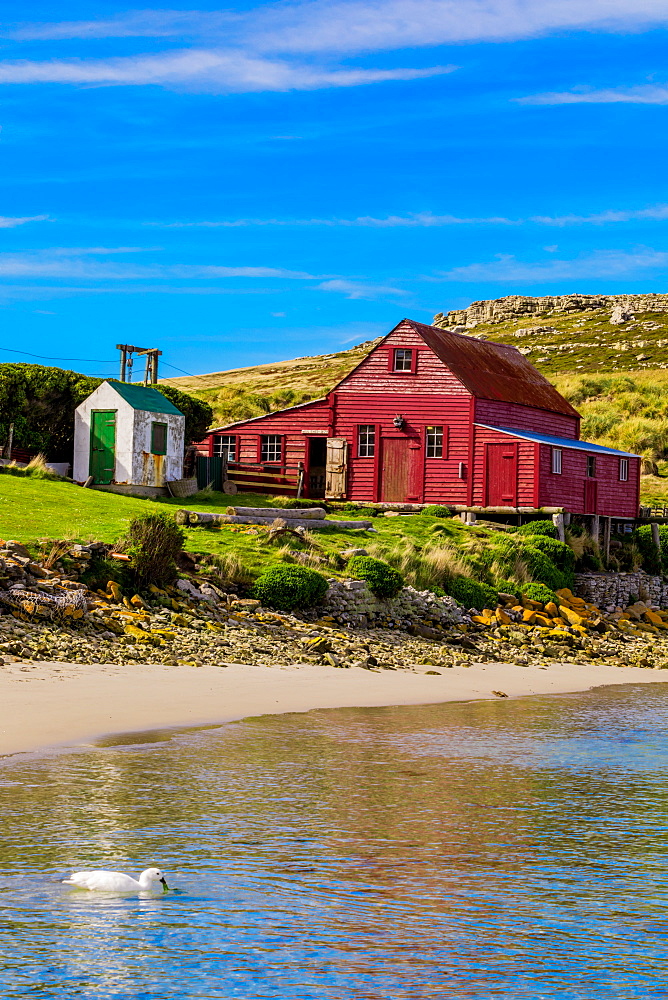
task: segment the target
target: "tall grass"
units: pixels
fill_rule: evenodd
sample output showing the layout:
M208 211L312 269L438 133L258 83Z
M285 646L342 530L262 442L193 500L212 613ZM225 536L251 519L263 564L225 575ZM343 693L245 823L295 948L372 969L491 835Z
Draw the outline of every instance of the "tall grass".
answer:
M638 454L653 461L668 458L668 384L647 384L628 376L575 377L567 376L555 380L558 389L582 414L581 434L584 440Z

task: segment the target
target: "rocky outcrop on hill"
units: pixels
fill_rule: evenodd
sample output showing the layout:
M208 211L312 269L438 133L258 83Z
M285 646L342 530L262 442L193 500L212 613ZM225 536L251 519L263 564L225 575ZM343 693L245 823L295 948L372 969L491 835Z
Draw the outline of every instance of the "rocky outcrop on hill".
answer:
M538 297L515 295L492 300L475 301L467 309L435 314L433 325L443 328L461 326L472 328L481 323L497 323L533 315L540 316L587 311L598 309L614 310L617 315L631 315L637 312L668 312L668 294L590 295L576 293L567 295Z

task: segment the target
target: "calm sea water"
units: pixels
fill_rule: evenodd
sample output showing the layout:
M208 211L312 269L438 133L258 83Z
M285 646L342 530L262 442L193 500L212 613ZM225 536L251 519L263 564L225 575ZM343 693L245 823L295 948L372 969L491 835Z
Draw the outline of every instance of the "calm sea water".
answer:
M0 769L0 996L40 998L198 998L396 1000L403 998L648 998L668 995L668 690L659 684L554 698L394 709L346 710L247 720L214 730L137 735L32 759L5 760ZM74 891L58 883L71 868L101 867L136 872L152 864L161 864L177 891L158 898L121 898Z

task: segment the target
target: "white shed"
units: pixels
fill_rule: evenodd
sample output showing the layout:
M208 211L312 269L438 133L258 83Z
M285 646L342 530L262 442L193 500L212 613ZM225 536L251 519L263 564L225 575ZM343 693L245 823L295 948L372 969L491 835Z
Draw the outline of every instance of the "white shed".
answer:
M156 388L115 381L105 381L75 410L73 480L82 483L92 476L94 484L105 485L115 484L148 488L161 488L166 482L183 478L185 416Z

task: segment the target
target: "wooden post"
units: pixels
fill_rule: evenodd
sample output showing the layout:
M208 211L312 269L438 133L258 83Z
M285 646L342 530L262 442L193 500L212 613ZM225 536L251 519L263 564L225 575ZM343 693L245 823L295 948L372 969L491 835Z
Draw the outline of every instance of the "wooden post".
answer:
M652 522L651 525L652 538L655 548L656 548L660 566L661 562L661 544L658 524L656 522Z
M600 529L600 519L599 515L593 515L592 520L592 528L591 532L593 540L598 544L599 543Z
M565 542L564 514L559 513L552 515L552 519L555 526L557 530L558 536L558 540L563 543Z
M611 526L612 517L604 517L603 544L603 554L606 568L609 562L610 556Z

